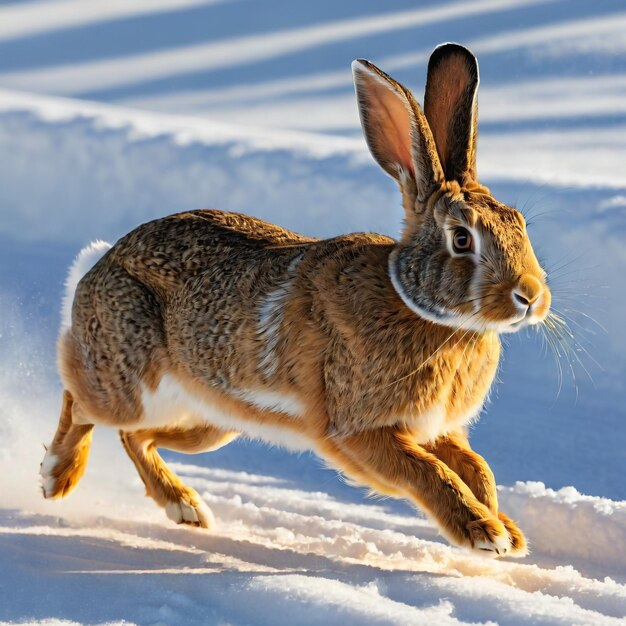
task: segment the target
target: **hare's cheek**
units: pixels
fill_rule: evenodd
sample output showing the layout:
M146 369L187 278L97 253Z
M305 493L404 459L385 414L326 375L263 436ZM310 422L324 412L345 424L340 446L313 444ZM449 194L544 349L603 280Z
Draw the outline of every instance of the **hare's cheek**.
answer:
M480 314L484 321L491 322L501 322L520 318L520 311L516 306L511 296L511 285L498 284L488 287L483 290L480 300Z
M440 279L437 285L437 301L446 303L447 307L455 309L459 313L473 313L476 309L478 294L476 277L477 269L475 263L469 258L450 258L445 265Z

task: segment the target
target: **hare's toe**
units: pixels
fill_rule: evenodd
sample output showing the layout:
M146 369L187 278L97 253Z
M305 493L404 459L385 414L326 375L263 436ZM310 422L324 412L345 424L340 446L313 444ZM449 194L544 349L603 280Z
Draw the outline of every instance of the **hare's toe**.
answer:
M166 513L169 518L178 524L184 524L204 528L211 528L216 524L211 510L196 496L184 495L180 496L179 500L168 502L165 507Z
M507 556L517 558L521 558L527 556L529 552L526 539L523 533L517 526L515 522L509 518L506 514L499 512L498 516L500 521L503 523L509 535L511 543L511 548Z
M511 551L512 545L512 541L503 522L494 517L490 517L473 521L468 524L467 528L469 535L470 546L473 551L483 556L494 557L508 556Z

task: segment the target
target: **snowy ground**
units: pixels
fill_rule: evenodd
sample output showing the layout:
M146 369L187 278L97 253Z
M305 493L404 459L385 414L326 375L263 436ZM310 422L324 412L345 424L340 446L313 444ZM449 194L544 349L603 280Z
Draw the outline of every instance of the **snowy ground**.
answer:
M626 215L626 47L624 6L618 1L491 0L462 2L319 2L293 10L293 3L237 0L136 0L97 2L60 0L0 3L0 398L0 624L106 623L173 624L618 624L626 617L626 486L624 482L626 333L623 325ZM447 546L431 525L402 502L368 500L309 455L296 456L252 442L237 442L216 453L194 457L169 455L179 473L203 495L218 517L219 529L209 534L176 527L143 495L139 480L112 432L96 431L93 455L84 482L68 501L44 503L37 492L37 468L56 423L61 388L54 368L54 345L64 273L76 251L93 237L114 240L142 221L179 210L210 206L245 211L311 235L326 236L360 229L398 234L401 214L395 186L372 164L358 133L349 66L353 57L368 56L422 95L426 56L436 43L452 39L470 45L479 56L482 73L479 172L499 198L535 215L530 233L551 272L556 307L569 317L576 336L570 355L562 354L563 381L541 338L534 333L510 339L494 400L471 435L474 445L490 462L499 481L502 506L530 536L532 554L522 561L484 561Z

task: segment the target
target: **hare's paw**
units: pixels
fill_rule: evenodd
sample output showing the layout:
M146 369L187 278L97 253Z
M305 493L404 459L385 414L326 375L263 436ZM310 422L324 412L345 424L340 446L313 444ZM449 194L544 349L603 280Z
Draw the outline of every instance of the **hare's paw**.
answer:
M503 523L509 535L511 543L511 548L507 556L517 558L521 558L528 555L528 548L526 539L521 530L517 527L516 523L503 513L499 512L498 516L500 521Z
M470 548L483 556L494 557L507 556L511 552L512 546L512 540L503 522L494 517L487 517L470 522L467 526Z
M78 483L82 475L82 468L78 467L57 455L47 451L41 464L40 469L40 475L42 492L45 499L59 499L69 494Z
M168 502L165 507L166 515L172 520L178 524L184 524L204 528L209 528L214 527L215 521L211 510L200 499L198 495L182 494L178 500Z
M51 453L48 449L40 466L40 474L42 490L44 498L51 499L58 497L60 494L56 470L58 462L58 456Z

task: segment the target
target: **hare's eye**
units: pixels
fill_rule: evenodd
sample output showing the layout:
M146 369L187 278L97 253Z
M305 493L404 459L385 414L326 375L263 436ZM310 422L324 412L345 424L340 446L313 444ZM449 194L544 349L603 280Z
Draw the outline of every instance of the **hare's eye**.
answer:
M466 229L462 227L459 227L454 230L452 242L454 251L460 254L474 251L473 250L473 242L471 233Z

